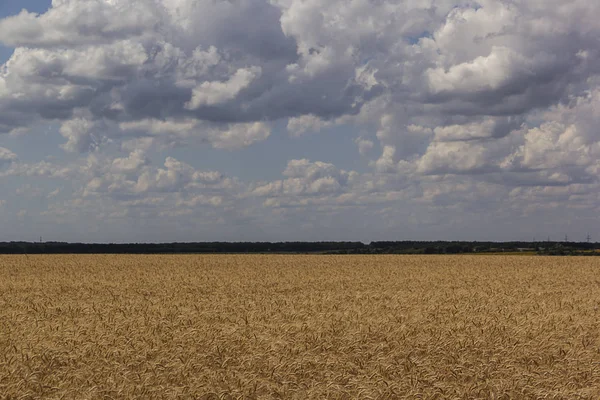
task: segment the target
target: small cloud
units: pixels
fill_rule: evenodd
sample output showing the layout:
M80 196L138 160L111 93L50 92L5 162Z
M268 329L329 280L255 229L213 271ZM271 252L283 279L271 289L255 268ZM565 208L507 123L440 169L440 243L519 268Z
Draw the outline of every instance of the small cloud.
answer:
M356 138L354 142L355 142L358 147L359 153L360 155L365 156L373 149L374 145L373 141L359 137L360 138Z

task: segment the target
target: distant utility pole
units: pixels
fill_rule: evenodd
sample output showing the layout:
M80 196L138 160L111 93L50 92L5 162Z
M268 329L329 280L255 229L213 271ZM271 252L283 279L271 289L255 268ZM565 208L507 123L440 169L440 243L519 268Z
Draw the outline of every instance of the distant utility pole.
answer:
M586 239L588 244L589 243L591 242L591 237L589 233L588 232Z
M565 237L564 241L567 242L568 242L568 236L569 235L565 234Z

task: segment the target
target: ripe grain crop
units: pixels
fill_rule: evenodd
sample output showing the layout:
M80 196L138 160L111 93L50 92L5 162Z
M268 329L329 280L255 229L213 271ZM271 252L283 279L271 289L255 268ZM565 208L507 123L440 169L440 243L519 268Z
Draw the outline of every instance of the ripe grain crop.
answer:
M175 256L72 255L68 256L0 256L0 399L316 399L390 399L399 398L506 399L539 398L572 399L600 398L600 259L492 256L333 256L197 255Z

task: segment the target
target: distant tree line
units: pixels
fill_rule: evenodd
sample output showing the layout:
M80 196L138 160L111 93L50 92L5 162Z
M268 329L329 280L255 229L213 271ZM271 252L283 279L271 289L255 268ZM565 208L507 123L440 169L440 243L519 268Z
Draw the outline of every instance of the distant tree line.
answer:
M600 255L600 243L580 242L477 242L455 241L378 241L367 244L360 242L210 242L184 243L141 243L119 244L97 244L54 242L8 242L0 243L0 254L170 254L193 253L286 253L351 254L451 254L521 252L534 253L546 255Z
M348 251L358 249L366 245L359 242L281 242L277 243L263 242L208 242L186 243L140 243L118 244L97 244L54 242L5 242L0 244L0 254L128 254L161 254L184 253L318 253L334 251Z
M431 242L425 241L405 241L401 242L371 242L367 247L375 253L404 254L455 254L478 253L513 253L517 252L530 253L534 253L546 255L588 255L600 255L594 251L600 249L600 244L596 243L582 242L525 242L521 241L501 242L488 242L444 241Z

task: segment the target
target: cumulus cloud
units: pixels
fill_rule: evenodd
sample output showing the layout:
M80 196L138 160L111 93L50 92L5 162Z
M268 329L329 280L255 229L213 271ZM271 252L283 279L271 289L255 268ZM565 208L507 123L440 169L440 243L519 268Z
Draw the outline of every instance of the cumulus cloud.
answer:
M138 171L141 167L148 164L149 162L142 150L135 150L129 154L129 156L121 158L117 158L112 161L111 170L118 173L123 173L134 172Z
M92 150L98 146L102 137L98 133L98 128L100 124L97 122L82 118L77 118L63 122L60 128L61 135L67 139L66 143L62 145L62 148L71 152L83 152Z
M355 139L355 142L358 147L359 153L364 156L368 154L370 150L374 147L374 145L373 141L359 137L359 138Z
M215 82L204 82L193 89L192 94L192 99L186 104L186 108L194 110L204 106L216 105L227 101L235 99L238 94L244 89L248 87L260 74L261 70L259 67L252 67L250 68L237 70L236 73L225 82L213 81Z
M264 140L270 136L271 132L270 128L267 124L260 122L253 122L255 123L241 124L234 124L220 130L212 130L209 135L209 139L215 148L231 149L230 150L243 148Z
M433 142L429 147L425 155L419 161L418 168L419 172L426 173L436 173L440 174L449 173L474 172L485 167L487 159L486 154L486 147L481 144L475 144L463 142L446 143L440 142Z
M108 169L98 165L93 168L91 177L85 188L84 196L102 193L117 195L137 196L151 193L181 193L196 185L213 185L221 183L224 178L220 173L213 171L198 171L188 164L171 157L167 157L162 168L152 167L140 152L135 151L125 158L116 158Z
M197 140L211 144L215 148L233 150L243 148L264 140L270 136L271 130L269 124L262 122L225 124L204 123L195 119L171 120L144 119L144 120L120 123L117 130L121 136L137 136L134 146L148 146L152 144L139 142L140 139L158 140L169 146L180 144L190 141Z
M394 160L394 157L396 153L396 148L390 145L386 145L383 149L381 157L377 161L373 162L375 167L378 172L386 173L395 172L396 170L396 164Z
M145 32L148 27L158 23L160 17L150 1L110 1L88 0L77 1L69 0L53 0L51 9L40 15L23 10L17 15L5 18L0 23L0 36L5 45L17 47L44 47L78 45L103 43L122 38L139 36Z
M0 166L4 166L12 163L16 161L18 158L13 152L5 148L0 147Z
M317 133L333 124L331 121L327 121L320 118L312 114L309 114L298 117L289 118L287 125L287 129L289 134L294 137L300 136L308 132L313 133Z
M250 196L266 197L264 205L271 206L294 205L306 205L313 201L343 194L353 183L358 176L357 172L341 170L329 163L319 162L313 162L307 159L290 160L283 172L285 179L259 185L250 191Z
M6 168L14 165L18 158L13 152L5 148L0 147L0 176L6 176L10 175L10 167L8 172ZM0 204L0 205L4 205L5 200Z

